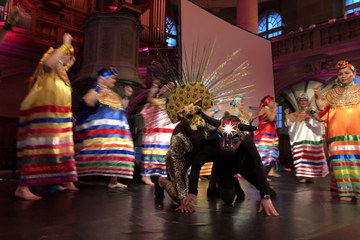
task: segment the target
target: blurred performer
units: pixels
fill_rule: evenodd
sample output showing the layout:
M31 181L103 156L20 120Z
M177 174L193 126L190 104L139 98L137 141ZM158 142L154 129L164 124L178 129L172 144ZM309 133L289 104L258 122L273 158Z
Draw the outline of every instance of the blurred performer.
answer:
M235 98L230 102L231 107L229 110L229 114L235 116L239 118L241 122L242 123L247 125L250 124L251 119L252 115L252 112L246 112L244 108L245 106L244 100L244 96L240 94Z
M74 50L71 44L73 38L68 34L64 34L63 39L63 44L57 47L51 48L44 54L37 67L31 79L31 90L21 104L17 144L17 152L19 167L19 173L20 183L14 195L27 200L37 200L42 198L30 192L29 186L35 185L54 184L64 184L62 189L73 190L77 190L73 183L77 180L77 176L74 157L72 122L71 91L71 86L66 71L75 63Z
M258 126L258 130L254 134L254 141L262 160L263 165L268 171L268 176L273 176L278 177L279 175L275 171L275 164L278 160L279 155L278 144L278 139L276 123L277 123L277 104L272 96L265 96L261 101L260 106L259 104L258 112L255 118L258 117L259 121Z
M300 183L311 183L315 182L311 178L326 176L329 172L323 146L322 123L315 119L313 116L316 112L311 108L308 96L303 92L296 98L299 105L299 111L289 114L289 109L284 110L286 118L285 125L288 127L294 163L295 171Z
M127 186L117 181L117 177L129 179L133 179L134 163L134 147L133 142L125 112L129 97L132 95L133 89L130 85L125 86L125 98L121 98L113 89L114 89L118 72L115 68L110 67L106 68L100 68L97 73L96 87L90 90L85 95L79 109L79 113L76 118L75 137L76 162L79 176L94 175L110 176L108 188L112 189L119 188L126 188Z
M147 98L147 102L141 112L144 120L144 129L143 136L141 170L142 180L145 184L152 185L154 184L150 177L167 177L165 160L166 154L170 146L170 139L176 124L172 124L165 111L165 102L166 100L163 96L166 92L171 91L173 85L170 83L160 88L158 87L161 83L159 79L154 79ZM159 114L161 110L165 114Z

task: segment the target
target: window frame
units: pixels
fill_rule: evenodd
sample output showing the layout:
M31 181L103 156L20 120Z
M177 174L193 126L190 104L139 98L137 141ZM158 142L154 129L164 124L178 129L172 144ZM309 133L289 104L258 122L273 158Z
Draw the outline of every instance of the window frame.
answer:
M177 34L177 28L173 20L170 16L166 16L165 29L166 38L166 42L168 47L176 47L178 43ZM170 45L169 39L175 42L175 45ZM168 24L168 22L171 22L171 24ZM175 32L175 36L174 34Z
M359 11L360 13L360 0L353 0L358 2L356 2L347 4L347 0L343 0L344 13L345 11L347 14L351 14L356 11ZM358 10L355 10L356 9Z
M282 35L282 17L280 13L280 12L273 10L269 10L264 13L259 17L258 30L258 35L260 36L268 39ZM270 17L274 15L278 15L276 16L280 18L280 25L279 27L275 27L270 29L268 28L269 22ZM265 19L265 24L266 30L260 33L259 30L261 20L262 20ZM271 35L278 32L279 32L279 34L275 36L269 36Z

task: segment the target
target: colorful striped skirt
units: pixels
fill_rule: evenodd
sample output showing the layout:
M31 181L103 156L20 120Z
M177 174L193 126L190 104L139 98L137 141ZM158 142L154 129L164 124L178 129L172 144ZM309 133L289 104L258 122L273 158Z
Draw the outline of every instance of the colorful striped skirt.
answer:
M80 114L76 122L74 141L75 141L75 158L79 176L93 175L112 176L133 179L134 163L134 146L127 119L124 111L114 110L104 105L100 105L90 111L86 111L82 114Z

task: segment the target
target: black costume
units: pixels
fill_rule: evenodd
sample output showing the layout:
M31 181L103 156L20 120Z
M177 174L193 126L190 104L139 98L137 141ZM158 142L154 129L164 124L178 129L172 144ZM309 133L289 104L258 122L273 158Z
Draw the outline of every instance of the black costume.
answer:
M223 146L220 147L219 141L212 140L208 140L203 146L193 157L191 171L189 177L189 193L197 194L198 179L201 166L209 161L213 161L214 163L213 167L222 200L226 203L230 203L234 200L235 194L240 198L244 198L244 194L236 178L234 178L234 174L239 174L245 179L257 188L260 192L260 196L269 195L273 196L276 195L275 191L269 187L266 177L265 170L263 166L257 149L251 137L243 131L253 131L257 128L247 125L239 124L237 128L241 130L238 135L238 144L234 152ZM212 126L219 128L221 121L212 118L202 113L203 119ZM239 121L237 117L231 116L232 120Z

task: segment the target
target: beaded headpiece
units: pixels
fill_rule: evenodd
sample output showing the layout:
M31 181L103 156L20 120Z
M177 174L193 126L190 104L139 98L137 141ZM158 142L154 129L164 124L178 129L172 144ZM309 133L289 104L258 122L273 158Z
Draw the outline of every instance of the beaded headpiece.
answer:
M102 76L106 78L107 79L111 76L113 75L116 76L118 75L118 71L115 67L111 67L107 68L100 67L97 71L97 77L100 76Z
M243 95L239 94L241 95L239 95L232 101L231 101L230 105L233 107L235 107L236 104L244 98Z
M304 92L303 92L299 94L298 93L297 99L296 97L297 101L304 100L309 100L309 99L308 95Z
M211 99L211 95L209 91L205 86L200 83L190 83L177 88L169 94L168 98L167 96L166 109L167 113L173 124L179 121L178 117L178 113L186 106L193 103L200 101L202 102L202 110L205 110L213 106L213 104Z
M355 67L347 61L345 60L340 60L336 65L336 69L339 69L337 70L343 69L348 67L349 68L354 72L355 72Z

